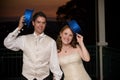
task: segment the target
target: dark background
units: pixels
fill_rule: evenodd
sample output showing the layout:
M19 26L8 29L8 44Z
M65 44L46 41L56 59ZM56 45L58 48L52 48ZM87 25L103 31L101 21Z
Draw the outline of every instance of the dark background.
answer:
M119 9L120 5L119 5L118 1L109 0L105 0L106 5L105 8L106 6L105 10L106 14L105 12L105 19L106 23L105 21L106 25L106 39L109 45L107 45L114 48L118 48L120 51L120 38L118 37L120 37L119 33L120 35L120 28L119 30L120 27L119 22L120 24L119 20L120 22L119 18L120 20L120 14Z

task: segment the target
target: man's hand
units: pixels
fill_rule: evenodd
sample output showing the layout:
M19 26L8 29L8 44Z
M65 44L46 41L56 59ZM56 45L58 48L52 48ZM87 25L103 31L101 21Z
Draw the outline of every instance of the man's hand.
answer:
M21 16L19 22L18 27L20 31L24 25L23 21L24 23L24 16Z

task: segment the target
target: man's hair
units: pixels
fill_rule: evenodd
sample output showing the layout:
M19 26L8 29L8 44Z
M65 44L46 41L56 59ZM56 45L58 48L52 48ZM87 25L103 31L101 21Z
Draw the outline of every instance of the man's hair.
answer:
M38 12L36 12L33 16L32 21L35 21L37 17L39 17L40 16L45 18L47 22L47 19L46 14L45 16L44 12L40 11Z

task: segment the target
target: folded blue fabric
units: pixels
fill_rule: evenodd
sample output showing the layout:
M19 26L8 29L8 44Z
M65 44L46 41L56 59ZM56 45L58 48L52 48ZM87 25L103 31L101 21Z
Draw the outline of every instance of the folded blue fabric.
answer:
M74 33L80 33L81 31L81 29L79 25L76 20L72 20L68 22L68 24L71 29Z
M26 9L24 15L25 21L24 19L25 23L24 21L25 25L27 25L29 28L30 24L32 18L33 10L30 9Z

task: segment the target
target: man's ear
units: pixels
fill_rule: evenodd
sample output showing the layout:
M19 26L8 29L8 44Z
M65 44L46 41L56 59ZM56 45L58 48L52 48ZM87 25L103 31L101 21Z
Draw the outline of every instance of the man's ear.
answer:
M32 25L34 26L34 21L32 21Z

